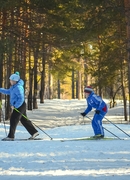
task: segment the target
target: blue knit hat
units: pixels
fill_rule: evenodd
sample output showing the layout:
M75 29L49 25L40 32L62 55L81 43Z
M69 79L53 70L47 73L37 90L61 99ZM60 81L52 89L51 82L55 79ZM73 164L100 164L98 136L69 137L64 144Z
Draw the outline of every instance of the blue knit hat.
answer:
M10 80L15 81L16 81L16 82L20 80L20 77L19 72L15 72L17 73L11 75L9 78Z

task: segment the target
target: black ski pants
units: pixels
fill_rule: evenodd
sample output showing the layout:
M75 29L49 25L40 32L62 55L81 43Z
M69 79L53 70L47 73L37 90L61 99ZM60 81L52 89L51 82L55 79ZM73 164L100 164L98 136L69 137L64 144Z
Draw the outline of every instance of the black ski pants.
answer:
M31 135L32 135L37 132L38 132L33 125L30 120L29 120L25 118L18 112L14 109L11 115L10 120L10 128L8 136L10 138L14 138L15 136L15 134L16 128L19 122L19 120L22 124ZM25 117L26 115L26 104L25 102L20 106L22 107L17 108L19 112L20 111Z

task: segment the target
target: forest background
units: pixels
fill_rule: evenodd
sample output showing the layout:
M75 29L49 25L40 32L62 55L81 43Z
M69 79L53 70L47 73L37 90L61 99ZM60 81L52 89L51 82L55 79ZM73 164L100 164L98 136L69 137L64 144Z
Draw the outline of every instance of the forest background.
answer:
M40 98L40 103L44 103L44 99L62 98L63 99L80 99L84 98L84 94L83 90L86 85L91 85L95 92L104 98L110 99L110 106L114 107L116 103L114 98L122 99L124 104L124 116L126 121L128 120L127 101L130 102L130 46L130 0L47 0L0 0L0 87L10 88L9 77L14 72L19 71L21 77L25 83L25 93L27 100L28 110L37 109L37 99ZM0 100L5 99L5 119L8 119L10 115L9 96L0 95Z

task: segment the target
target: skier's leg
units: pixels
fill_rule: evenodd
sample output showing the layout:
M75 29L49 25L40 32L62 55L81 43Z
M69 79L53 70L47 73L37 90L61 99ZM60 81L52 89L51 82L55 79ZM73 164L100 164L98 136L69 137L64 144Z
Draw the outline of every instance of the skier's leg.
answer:
M94 116L91 123L92 123L92 127L95 135L97 134L97 124L95 118L95 114Z
M10 118L10 128L8 136L10 138L14 138L15 137L15 133L17 125L19 121L21 115L17 112L14 110L13 111Z
M38 132L36 129L33 125L31 121L26 119L22 116L20 120L22 124L31 135L33 135ZM27 116L25 111L23 114L25 116Z
M100 134L104 136L104 130L102 126L102 121L103 117L99 116L101 115L95 114L93 120L92 121L92 125L95 135L96 135Z
M20 120L22 124L31 135L32 135L38 132L33 125L30 120L27 119L21 115L21 116ZM26 103L25 103L19 108L18 109L23 115L27 117L26 112Z

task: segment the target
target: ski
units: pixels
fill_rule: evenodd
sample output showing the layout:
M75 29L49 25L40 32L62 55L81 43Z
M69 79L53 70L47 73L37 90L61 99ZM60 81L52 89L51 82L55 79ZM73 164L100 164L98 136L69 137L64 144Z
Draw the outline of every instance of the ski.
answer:
M48 139L42 138L28 139L24 138L26 139L14 139L14 141L58 141L62 142L69 141L88 141L93 140L97 141L98 140L102 141L109 140L119 140L117 138L109 137L100 138L86 137L82 137L80 138L60 138ZM121 140L123 140L122 138Z
M23 138L24 139L20 138L18 139L14 139L14 141L34 141L38 140L36 141L40 140L38 141L43 140L47 140L43 138L33 138L35 139Z
M99 138L95 139L95 138L88 137L84 137L82 138L66 138L60 139L56 138L51 140L49 138L49 141L59 141L63 142L68 141L87 141L96 140L94 141L101 140L99 141L108 140L119 140L116 138L109 137ZM44 141L48 141L48 139L40 138L37 138L33 139L17 139L14 141L19 141L17 140L22 141L34 141L38 140L41 141L39 140Z
M61 142L70 141L89 141L93 140L97 141L98 140L102 141L107 140L117 140L117 138L108 137L100 138L86 137L81 137L83 138L79 138L67 139L62 139Z

